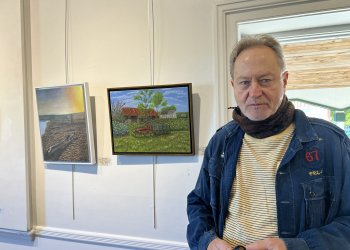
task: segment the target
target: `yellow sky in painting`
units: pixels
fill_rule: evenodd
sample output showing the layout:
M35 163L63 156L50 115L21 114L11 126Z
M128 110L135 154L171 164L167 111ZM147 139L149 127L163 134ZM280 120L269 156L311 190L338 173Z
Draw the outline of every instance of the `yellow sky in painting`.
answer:
M70 114L84 112L85 110L84 98L83 85L74 85L70 86L66 86L49 88L36 89L37 96L38 108L39 115L55 115Z
M77 113L84 112L84 101L83 92L81 86L73 86L75 87L67 88L65 92L66 92L67 98L70 104L71 109L72 113Z

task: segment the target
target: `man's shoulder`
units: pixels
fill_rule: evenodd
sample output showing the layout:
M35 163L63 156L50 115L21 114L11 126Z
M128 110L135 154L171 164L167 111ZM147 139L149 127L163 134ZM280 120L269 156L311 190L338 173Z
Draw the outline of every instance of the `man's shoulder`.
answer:
M321 119L312 117L308 117L309 120L311 125L315 128L321 131L328 131L336 133L342 136L346 135L345 134L344 130L339 127L336 125L326 120Z
M222 136L226 137L234 133L235 133L239 126L236 121L232 120L231 121L222 126L218 129L217 128L216 132L214 136L222 137L220 136Z
M216 132L212 137L210 141L208 146L211 150L215 151L219 151L223 149L225 144L227 143L227 139L234 136L238 132L239 128L238 124L233 120L232 120L216 130Z
M304 112L300 110L297 110L297 119L296 126L304 126L308 123L305 128L307 129L308 125L312 129L319 135L325 133L337 135L341 137L347 137L343 129L334 124L329 121L323 119L306 116Z
M217 129L215 133L210 140L211 144L216 144L214 145L221 144L225 144L226 140L227 139L234 136L239 130L239 125L233 120L224 125L218 129Z

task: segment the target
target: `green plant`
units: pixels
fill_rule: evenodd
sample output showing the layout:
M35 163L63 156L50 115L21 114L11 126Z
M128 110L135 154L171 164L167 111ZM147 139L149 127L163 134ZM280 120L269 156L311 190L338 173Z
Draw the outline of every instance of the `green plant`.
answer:
M126 124L115 121L114 120L112 124L113 128L113 135L116 136L123 136L129 134L129 130L127 125Z

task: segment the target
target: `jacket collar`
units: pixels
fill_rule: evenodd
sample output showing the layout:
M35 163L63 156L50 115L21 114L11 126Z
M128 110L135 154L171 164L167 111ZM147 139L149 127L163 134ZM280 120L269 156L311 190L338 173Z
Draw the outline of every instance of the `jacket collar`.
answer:
M295 126L295 134L297 139L302 143L313 141L319 139L317 134L315 130L313 128L310 122L310 121L303 111L296 109L295 112L295 120L294 118Z
M235 135L240 130L242 130L236 121L232 120L224 126L222 127L223 131L224 129L226 134L225 138L227 139Z

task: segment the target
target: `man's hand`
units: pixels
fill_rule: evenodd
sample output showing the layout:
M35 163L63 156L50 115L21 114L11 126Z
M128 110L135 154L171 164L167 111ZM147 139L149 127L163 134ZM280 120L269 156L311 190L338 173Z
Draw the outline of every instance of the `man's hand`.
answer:
M287 250L287 248L283 240L276 238L268 238L266 239L257 241L246 246L246 249L249 250Z
M227 242L219 238L217 238L213 240L209 245L207 249L208 250L232 250L232 246Z

